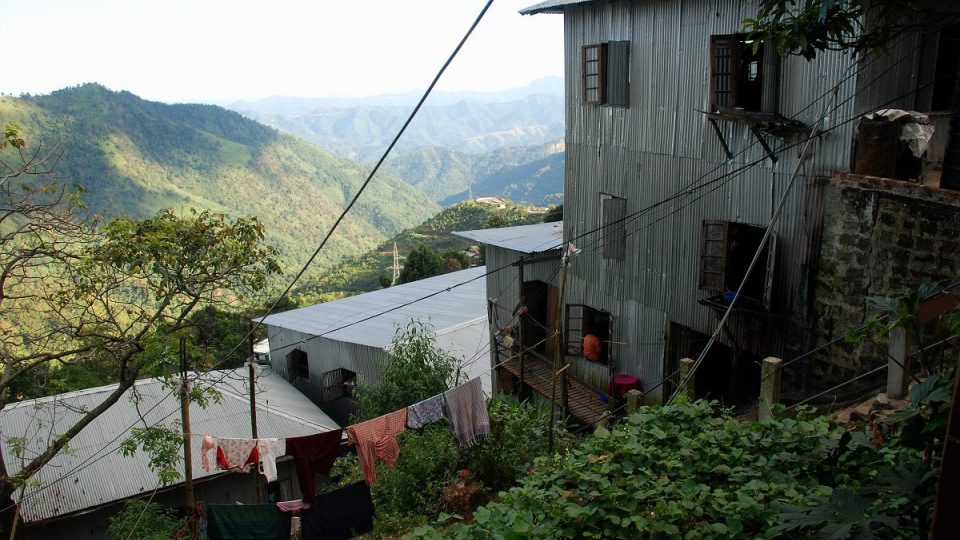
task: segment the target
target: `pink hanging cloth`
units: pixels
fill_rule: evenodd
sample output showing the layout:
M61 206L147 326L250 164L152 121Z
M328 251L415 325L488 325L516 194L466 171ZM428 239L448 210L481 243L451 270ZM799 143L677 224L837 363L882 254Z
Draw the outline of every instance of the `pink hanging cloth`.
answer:
M347 427L348 437L349 442L356 445L358 454L367 484L372 486L376 481L376 461L377 459L392 467L399 457L399 445L396 439L406 428L407 414L407 408L392 413Z

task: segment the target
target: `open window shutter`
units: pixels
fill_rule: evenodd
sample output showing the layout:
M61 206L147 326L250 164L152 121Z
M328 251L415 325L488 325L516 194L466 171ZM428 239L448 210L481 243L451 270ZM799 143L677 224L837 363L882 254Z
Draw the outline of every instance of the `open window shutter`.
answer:
M764 307L767 311L771 311L773 296L776 257L777 237L776 233L771 233L768 242L765 281L764 286L763 303Z
M624 222L626 206L626 199L618 197L606 197L601 200L602 206L603 243L602 248L602 254L604 258L613 259L622 259L624 256L626 240L625 235L625 226Z
M613 106L629 107L630 82L630 61L629 57L630 47L630 41L614 41L607 44L607 74L606 79L607 83L606 104Z
M702 224L701 239L700 268L699 285L701 289L720 292L724 291L726 264L728 231L729 223L725 221L704 220Z
M568 304L566 307L565 331L566 335L566 349L565 354L578 354L582 349L583 342L584 306L577 304Z
M710 62L711 68L711 109L716 110L722 110L731 108L735 106L736 95L739 42L738 36L734 35L711 36Z

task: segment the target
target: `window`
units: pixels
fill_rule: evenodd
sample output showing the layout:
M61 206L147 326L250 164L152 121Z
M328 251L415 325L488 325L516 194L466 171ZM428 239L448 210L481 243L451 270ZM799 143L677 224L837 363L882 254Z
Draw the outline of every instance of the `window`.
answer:
M301 378L309 381L309 363L307 354L303 351L299 349L295 349L287 355L287 376L289 380L296 378Z
M625 107L629 106L629 41L614 41L606 43L587 45L582 48L582 68L583 100L585 104Z
M607 194L601 194L600 232L601 250L602 256L607 259L624 259L626 237L624 220L626 215L626 199Z
M938 49L934 74L933 88L930 111L949 111L951 107L951 100L956 87L955 82L957 76L958 56L960 52L960 24L941 29L938 42Z
M763 104L764 96L763 88L766 80L771 80L766 84L773 84L772 74L764 74L764 47L762 43L755 48L755 42L747 39L746 34L711 36L710 64L711 68L711 111L724 111L739 110L755 112L767 109Z
M733 222L704 220L702 224L699 285L700 289L722 293L731 293L737 291L756 252L759 247L765 232L765 228ZM737 303L739 307L760 306L769 311L771 303L776 242L776 235L771 235L750 277L746 282ZM723 300L729 303L729 299L720 294Z
M353 371L342 368L337 369L320 374L323 387L322 402L328 402L345 397L349 398L352 397L353 390L356 386L357 374Z
M584 347L584 341L587 334L591 334L600 340L600 349L597 358L591 360L602 363L609 363L609 345L612 341L612 318L610 313L595 309L589 306L580 304L567 304L566 309L566 322L565 326L566 340L566 350L568 355L587 357Z

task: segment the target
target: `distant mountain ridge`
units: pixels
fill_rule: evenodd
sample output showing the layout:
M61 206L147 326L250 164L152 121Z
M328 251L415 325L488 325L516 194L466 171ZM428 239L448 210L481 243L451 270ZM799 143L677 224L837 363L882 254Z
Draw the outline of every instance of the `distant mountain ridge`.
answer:
M304 262L368 174L369 168L343 159L293 136L289 136L218 106L189 104L171 105L143 100L129 92L115 92L96 84L85 84L44 95L19 98L0 97L0 125L11 122L21 125L29 141L59 142L64 151L56 172L87 189L85 200L92 210L110 215L146 216L162 208L198 207L232 215L256 215L263 221L269 240L279 247L287 269L296 269ZM385 172L379 172L321 255L321 262L331 262L344 255L362 253L396 233L420 223L438 211L438 207L411 185Z
M463 152L483 153L497 148L543 144L564 136L563 80L556 78L536 83L522 89L493 93L464 93L431 95L396 146L394 154L401 155L427 147L443 147ZM264 100L231 104L231 108L255 120L311 141L344 157L361 161L372 161L380 157L408 117L416 100L406 95L348 99L268 98Z

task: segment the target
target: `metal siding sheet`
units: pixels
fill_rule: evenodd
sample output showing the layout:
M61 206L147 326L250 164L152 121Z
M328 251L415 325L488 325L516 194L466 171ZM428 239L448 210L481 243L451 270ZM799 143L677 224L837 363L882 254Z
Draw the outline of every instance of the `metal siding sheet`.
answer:
M140 398L139 409L130 401L134 390L129 390L121 400L94 420L70 442L70 452L60 452L32 478L38 485L28 484L23 497L15 496L20 502L22 518L29 523L67 514L151 491L159 484L159 478L148 468L148 456L140 450L129 457L119 456L118 449L129 429L140 422L140 411L146 423L171 425L179 419L179 396L156 378L136 382L136 389ZM96 406L117 387L113 385L11 404L0 412L0 424L5 437L15 434L26 438L31 453L46 449L47 433L62 433L79 418L82 409ZM238 393L247 369L200 374L201 379L215 382L218 377L225 381L216 385L222 396L221 401L204 407L191 403L191 429L194 434L194 478L202 479L219 473L203 471L199 457L200 434L241 438L250 436L249 403L245 391ZM272 396L282 402L300 399L298 410L314 410L311 418L303 418L258 402L258 428L260 436L281 438L306 435L337 428L336 424L268 369L260 368L258 377L266 383L258 391L265 402ZM11 474L16 474L22 465L3 439L2 445L3 456Z

